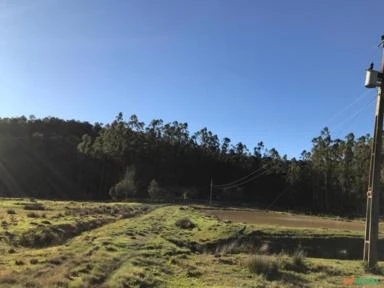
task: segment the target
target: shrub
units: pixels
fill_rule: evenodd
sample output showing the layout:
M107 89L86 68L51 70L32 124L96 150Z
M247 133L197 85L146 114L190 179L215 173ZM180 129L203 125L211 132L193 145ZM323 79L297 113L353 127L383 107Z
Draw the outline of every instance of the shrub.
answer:
M19 266L22 265L26 264L21 260L15 260L15 264Z
M132 197L136 194L136 190L135 186L133 182L127 179L124 179L111 188L109 193L112 199L118 201L124 200L130 197Z
M162 198L163 195L162 190L159 185L157 181L154 178L150 183L147 190L149 196L153 199L157 199Z
M45 208L43 204L39 203L33 203L29 204L25 204L24 206L24 210L45 210Z
M112 187L109 191L109 194L114 201L119 201L135 196L137 191L135 183L135 169L132 165L131 167L128 167L125 175L123 179Z
M3 220L2 219L1 226L3 229L7 229L9 224L8 223L7 221Z
M38 263L38 259L31 259L30 262L33 266L34 265Z
M377 264L376 263L373 267L369 267L367 263L364 263L363 266L363 270L368 273L376 274L377 275L384 275L384 272L382 268Z
M279 275L279 266L277 260L269 256L263 255L255 255L248 260L247 265L248 268L251 273L261 274L265 276L266 279L271 280L277 279Z
M27 212L27 217L34 218L39 218L40 216L40 215L34 212L29 212L28 214Z
M175 224L177 226L184 229L192 229L197 226L189 219L187 218L183 218L178 220L177 220Z
M196 188L192 187L182 187L180 188L181 194L181 196L184 201L187 201L189 199L198 198L199 192Z
M11 215L12 214L16 214L15 210L13 209L9 209L6 211L8 212L6 213Z
M147 288L156 287L162 287L161 285L163 284L161 280L155 277L149 273L134 272L130 275L125 275L120 278L120 287L149 287Z
M305 267L305 260L306 256L304 251L302 249L298 248L294 253L292 256L292 258L293 264L297 267Z
M190 277L200 277L202 274L202 272L201 272L194 267L192 268L193 269L189 268L190 270L187 271L187 276Z
M21 235L18 241L18 244L25 247L29 247L36 248L45 247L54 243L56 243L60 242L60 235L54 232L53 230L49 229L37 229L35 230L30 230L23 233Z
M55 265L60 265L62 264L62 260L59 258L58 257L48 260L48 263Z

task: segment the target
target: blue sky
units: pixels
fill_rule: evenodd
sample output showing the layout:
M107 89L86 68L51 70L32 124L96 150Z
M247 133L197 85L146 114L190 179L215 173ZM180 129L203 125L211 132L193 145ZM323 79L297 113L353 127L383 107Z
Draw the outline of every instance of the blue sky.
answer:
M322 1L294 0L248 0L195 0L191 1L173 0L33 0L0 0L0 118L32 114L38 117L52 116L68 119L106 123L111 122L120 110L127 117L134 113L147 124L151 119L159 118L169 121L177 120L189 123L191 133L206 126L222 138L227 136L234 142L243 141L250 150L261 140L269 148L275 147L280 153L292 157L311 147L311 138L318 136L323 126L329 126L332 134L341 138L351 131L359 135L372 132L375 90L366 90L363 85L365 70L371 61L380 62L381 52L377 45L384 30L383 20L384 0L326 0Z

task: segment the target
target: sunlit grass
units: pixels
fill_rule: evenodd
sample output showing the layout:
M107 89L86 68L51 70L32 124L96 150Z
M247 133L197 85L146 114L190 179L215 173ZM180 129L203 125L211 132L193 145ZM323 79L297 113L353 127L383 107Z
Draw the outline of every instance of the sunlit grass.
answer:
M79 221L109 220L99 227L92 227L65 239L62 243L39 248L16 246L7 237L0 240L0 287L13 287L17 285L33 287L342 287L344 279L348 277L367 275L363 269L362 261L309 258L302 255L283 252L278 254L260 249L247 252L233 253L232 249L208 250L204 246L222 239L237 239L241 232L244 237L257 230L270 235L284 234L289 237L300 236L311 237L320 236L331 237L335 232L319 229L291 228L225 223L213 217L203 214L200 210L177 205L159 206L152 206L152 210L145 211L125 220L119 213L111 214L107 209L96 212L99 207L125 207L138 209L149 204L129 203L108 203L57 201L37 201L46 207L44 211L32 211L39 214L46 213L45 217L33 218L27 217L28 210L24 210L20 203L29 203L30 199L12 199L0 201L0 219L10 223L14 221L18 225L10 225L5 229L1 228L0 235L4 236L8 233L14 234L16 239L20 234L36 229L39 225L52 226L66 224L76 225ZM250 259L261 254L269 262L277 263L277 277L268 277L262 270L251 271L248 264ZM192 228L176 226L176 222L181 219L187 219L196 225ZM339 231L338 236L353 237L348 231ZM8 209L15 209L15 214L6 213ZM43 224L47 220L51 224Z

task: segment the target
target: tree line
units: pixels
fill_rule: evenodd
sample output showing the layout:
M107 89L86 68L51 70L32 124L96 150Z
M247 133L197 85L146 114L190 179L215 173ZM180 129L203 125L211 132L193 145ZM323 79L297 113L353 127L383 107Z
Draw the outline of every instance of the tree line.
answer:
M311 150L303 151L298 159L280 155L276 149L267 149L261 141L250 150L244 143L232 143L228 137L221 139L206 127L190 134L187 123L177 121L166 123L160 119L155 119L146 124L133 115L126 120L120 112L113 122L105 125L98 123L93 124L72 120L67 121L53 117L38 119L34 117L0 118L0 195L4 197L13 196L60 199L123 200L127 198L152 198L156 200L174 201L184 199L209 201L210 179L214 179L213 200L223 203L244 203L272 207L328 213L349 214L360 214L364 212L369 168L371 138L368 134L357 138L351 132L342 139L333 139L328 128L324 128L318 137L313 138Z

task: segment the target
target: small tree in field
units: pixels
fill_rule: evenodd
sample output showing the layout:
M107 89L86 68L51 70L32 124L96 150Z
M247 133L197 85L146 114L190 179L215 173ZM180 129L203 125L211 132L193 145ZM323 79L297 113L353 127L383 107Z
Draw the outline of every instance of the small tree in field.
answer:
M147 190L150 197L150 198L154 199L158 199L161 198L162 190L158 183L154 178L150 183Z
M134 197L137 191L135 183L135 170L134 166L131 166L127 168L124 178L121 181L116 184L109 190L109 194L113 200L120 201L129 198Z

